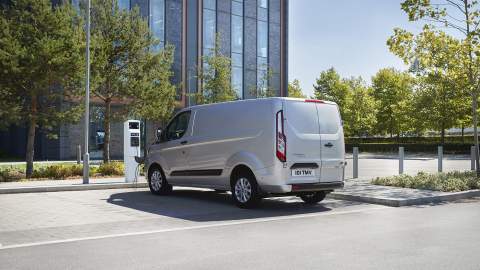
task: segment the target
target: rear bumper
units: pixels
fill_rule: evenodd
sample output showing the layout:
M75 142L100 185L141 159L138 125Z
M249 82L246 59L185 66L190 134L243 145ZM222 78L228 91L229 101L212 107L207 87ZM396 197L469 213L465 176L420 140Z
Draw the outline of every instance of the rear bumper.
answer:
M344 181L339 181L337 182L326 182L308 183L302 184L280 185L261 185L261 189L266 193L273 194L291 194L307 192L322 191L332 191L336 189L340 189L344 187Z
M344 187L344 183L343 181L341 182L329 182L319 183L299 184L293 184L291 190L293 192L315 191L330 190L339 189Z

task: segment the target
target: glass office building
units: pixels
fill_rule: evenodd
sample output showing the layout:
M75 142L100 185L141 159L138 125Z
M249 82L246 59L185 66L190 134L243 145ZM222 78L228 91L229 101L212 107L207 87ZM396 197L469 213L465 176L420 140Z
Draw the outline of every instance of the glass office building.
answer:
M231 72L231 83L240 99L256 98L257 89L273 88L277 96L287 96L287 68L288 0L118 0L119 8L130 9L138 5L141 14L145 17L153 34L160 42L153 50L159 51L167 44L172 44L175 48L173 68L174 74L173 83L180 85L177 96L179 108L194 105L194 100L189 93L196 93L202 88L202 82L198 80L197 69L204 64L201 56L211 54L218 36L219 40L220 52L232 59ZM82 121L77 125L64 126L59 129L59 140L50 140L40 134L37 140L38 148L35 153L37 159L75 159L77 145L82 143L83 133ZM25 144L19 135L25 133L25 129L14 128L14 132L0 133L0 151L15 156L23 157ZM103 112L101 106L92 103L91 119L94 119L90 127L92 131L90 145L95 148L91 151L101 151L103 140L102 116ZM112 123L111 148L112 158L121 158L123 153L123 134L122 123ZM75 6L83 0L71 0ZM147 130L147 135L151 137L153 130ZM68 0L51 0L55 2Z

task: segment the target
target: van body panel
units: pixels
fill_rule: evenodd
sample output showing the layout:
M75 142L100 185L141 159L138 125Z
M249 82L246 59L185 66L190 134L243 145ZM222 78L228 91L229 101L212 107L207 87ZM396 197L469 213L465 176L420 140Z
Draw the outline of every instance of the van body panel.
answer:
M187 131L180 139L160 142L151 146L146 157L146 170L153 164L158 163L164 171L168 182L174 185L222 189L229 190L231 173L239 164L248 167L254 174L260 189L267 194L277 194L294 192L291 186L311 188L320 190L341 185L332 183L343 183L345 162L343 130L337 105L330 102L320 103L308 102L304 99L284 98L265 98L195 106L180 111L177 116L186 110L191 112ZM282 162L276 157L277 145L277 113L283 109L283 122L286 150L286 162ZM295 169L306 170L308 174L299 176L294 174Z

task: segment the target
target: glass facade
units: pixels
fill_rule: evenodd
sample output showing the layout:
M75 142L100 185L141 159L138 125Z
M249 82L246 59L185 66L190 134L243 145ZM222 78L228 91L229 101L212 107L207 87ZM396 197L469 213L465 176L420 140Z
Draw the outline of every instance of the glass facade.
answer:
M268 0L258 0L257 3L257 89L258 89L264 92L268 86L268 35Z
M243 0L232 0L231 7L231 49L232 71L232 79L231 77L232 86L236 92L239 99L243 99L243 40L244 30L243 13Z
M159 40L159 45L154 46L153 50L158 51L164 47L165 43L165 0L149 0L149 26L155 38Z
M216 0L205 0L203 7L203 55L212 55L215 48L216 36Z
M120 9L125 9L130 10L131 5L130 4L130 0L118 0L118 5Z

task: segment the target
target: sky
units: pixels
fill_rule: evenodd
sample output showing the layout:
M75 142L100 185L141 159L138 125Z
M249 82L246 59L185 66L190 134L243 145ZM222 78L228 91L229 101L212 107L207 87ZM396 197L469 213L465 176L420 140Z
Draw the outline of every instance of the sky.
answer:
M407 16L400 8L401 0L289 0L289 81L299 80L304 93L310 96L313 92L313 85L320 72L334 66L342 77L361 76L369 83L371 77L380 69L386 67L394 67L403 71L407 68L398 57L389 52L386 41L393 33L394 27L400 27L418 33L421 29L420 25L409 22Z

